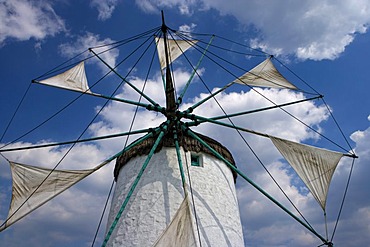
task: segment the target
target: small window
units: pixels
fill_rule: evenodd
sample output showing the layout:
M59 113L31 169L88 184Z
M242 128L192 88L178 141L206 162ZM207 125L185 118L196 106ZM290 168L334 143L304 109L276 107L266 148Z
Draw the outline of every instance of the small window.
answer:
M197 154L193 153L191 153L191 166L195 166L200 167L202 166L201 156Z

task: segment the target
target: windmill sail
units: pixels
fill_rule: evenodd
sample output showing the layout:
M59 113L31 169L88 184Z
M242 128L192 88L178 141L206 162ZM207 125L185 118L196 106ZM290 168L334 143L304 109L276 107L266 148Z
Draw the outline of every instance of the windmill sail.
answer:
M233 82L240 84L246 84L252 86L264 87L279 88L298 89L281 75L279 71L275 67L271 61L270 57L240 77Z
M334 171L343 155L342 153L331 151L310 146L270 136L273 143L279 151L294 169L306 185L314 197L321 206L324 211L325 211L326 200L329 187Z
M7 220L5 222L0 228L0 232L53 198L106 164L104 163L92 169L86 170L54 170L27 165L13 162L9 162L13 179L12 192L12 198Z
M171 63L175 60L183 53L198 42L197 40L181 40L167 39L167 43L169 52L169 63ZM156 37L156 43L161 69L164 69L166 66L166 60L164 44L164 40L165 39Z
M152 247L161 247L184 246L196 246L196 243L191 219L191 215L188 197L186 196L180 206L174 217L168 226L160 237L157 241Z
M46 80L37 81L38 83L45 84L57 87L64 88L75 91L78 91L86 93L92 93L89 88L88 86L87 79L85 71L84 62L80 62L80 63L68 70L62 73L52 77L45 79Z

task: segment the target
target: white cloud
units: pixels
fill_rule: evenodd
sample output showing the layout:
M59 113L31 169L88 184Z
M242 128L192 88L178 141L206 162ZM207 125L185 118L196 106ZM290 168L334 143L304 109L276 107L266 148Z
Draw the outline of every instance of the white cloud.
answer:
M103 20L103 21L108 19L111 17L114 10L118 3L118 0L92 0L91 2L91 6L97 9L99 14L98 17L99 20Z
M158 10L165 7L169 8L173 8L176 7L179 11L180 13L184 15L188 15L192 12L190 9L193 5L197 3L197 0L135 0L136 4L144 11L150 13L158 12Z
M11 234L15 237L29 231L35 224L48 226L50 219L49 214L53 215L53 226L43 230L56 241L62 241L72 243L80 236L84 235L84 231L93 231L95 225L102 206L112 178L112 171L114 164L110 164L68 192L62 194L55 201L45 205L38 211L19 223L18 227ZM254 246L264 246L272 244L302 246L311 246L318 243L317 239L296 223L266 199L239 178L238 185L238 195L246 242ZM310 194L300 188L295 181L296 177L286 165L278 161L281 157L269 141L263 138L247 137L255 150L267 165L268 168L291 199L314 223L315 227L322 228L320 212L320 208ZM264 171L259 167L254 165L256 162L236 135L234 131L229 131L208 125L196 129L219 140L232 151L241 170L248 174L258 184L289 208L292 209ZM280 118L275 110L261 115L253 120L249 117L238 118L235 122L240 125L256 128L261 131L301 141L314 137L305 128L301 128L299 123L286 116ZM86 168L99 163L101 158L111 155L124 146L122 139L118 141L109 142L100 142L94 145L79 144L63 164L74 164L76 168ZM92 135L108 134L117 131L127 131L131 121L135 107L129 107L116 103L111 103L102 113L102 120L91 127L90 131ZM266 102L252 92L236 92L224 93L218 96L218 100L228 113L258 107L265 106ZM55 163L67 149L61 149L44 149L31 152L27 151L20 156L13 152L9 158L20 159L24 162L35 164ZM296 106L291 106L288 110L312 125L320 125L327 117L324 107L307 102ZM155 113L139 110L134 128L138 129L157 125L166 119ZM361 160L366 161L369 157L370 128L365 131L359 131L352 135L352 139L357 143L357 151L364 156ZM258 90L278 103L302 98L302 94L281 90ZM342 221L351 223L351 227L363 227L366 221L351 221L351 216L369 217L369 208L364 205L358 210L354 210L350 205L349 212ZM157 94L164 88L159 76L149 81L147 86L148 94L161 103L164 103ZM220 114L215 102L211 101L203 106L198 108L195 113L207 116ZM125 85L119 94L132 99L137 99L138 95ZM184 85L187 72L178 71L174 73L180 88ZM339 169L341 184L345 179L345 165L341 165ZM88 222L88 230L83 227L68 228L67 225L80 226L82 222ZM206 96L200 95L183 106L186 107ZM40 236L32 235L28 241L44 241ZM144 82L139 78L132 78L140 89ZM360 161L361 169L369 169L363 164L367 162ZM340 194L333 185L331 193ZM286 232L290 232L293 237L286 237ZM365 179L366 175L361 175L360 180ZM60 226L65 226L64 231L60 230ZM288 132L286 126L290 126Z
M197 24L191 23L193 24L187 25L185 24L180 26L179 29L179 31L186 32L191 32L195 29L196 25Z
M65 31L65 26L64 21L54 11L51 5L47 2L43 1L21 0L6 1L2 0L0 3L1 6L0 11L0 45L4 43L8 39L15 39L20 41L24 41L33 38L37 40L41 40L48 36L53 36L61 32Z
M86 34L76 37L75 41L68 43L64 43L59 46L59 50L62 55L66 57L70 58L85 51L89 48L101 45L110 44L115 41L109 38L101 39L99 35L88 32L84 33ZM113 68L116 64L116 60L119 54L119 49L111 49L110 50L100 54L100 53L108 49L104 47L99 47L92 50L96 53L108 64ZM93 62L97 63L103 72L104 73L110 70L97 58L94 58ZM86 53L85 52L86 56L91 55Z
M354 39L357 34L365 33L370 23L370 2L365 0L361 1L351 0L331 1L333 0L278 1L256 0L248 1L232 0L234 1L212 0L199 0L197 1L186 1L181 4L185 5L188 13L197 10L204 11L211 8L219 11L221 15L231 15L237 18L240 23L257 31L256 36L251 37L249 41L253 47L258 48L275 55L284 55L293 54L298 58L303 60L308 59L317 60L337 58ZM159 7L163 7L174 8L180 5L179 1L146 1L137 1L138 5L143 9L152 11Z

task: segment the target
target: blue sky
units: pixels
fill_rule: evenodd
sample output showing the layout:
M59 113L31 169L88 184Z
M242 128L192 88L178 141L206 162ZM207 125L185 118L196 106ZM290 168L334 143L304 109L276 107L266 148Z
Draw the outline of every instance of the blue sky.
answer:
M0 57L1 113L0 130L2 134L31 81L86 48L100 44L118 41L161 25L160 10L164 10L167 25L175 29L189 30L195 33L216 34L272 54L324 96L335 117L358 156L341 218L334 239L335 246L367 246L370 242L370 195L368 188L370 136L369 115L370 99L368 95L370 72L368 65L370 35L367 29L370 23L370 4L366 1L233 1L203 0L175 1L146 0L126 1L113 0L91 1L37 1L11 0L0 2ZM6 246L56 246L90 246L112 179L113 162L0 234L0 242ZM246 246L318 246L321 242L242 180L238 178L237 189ZM320 233L325 234L322 211L269 141L263 138L246 135L248 141L291 198ZM22 105L1 143L9 142L29 130L76 97L75 93L39 85L32 84ZM16 145L53 141L63 141L76 139L105 101L88 97L84 97L65 112L41 128L19 140ZM263 114L247 116L236 120L240 125L285 138L329 148L334 148L277 110ZM203 125L196 130L219 140L230 149L242 170L284 204L288 204L234 132L221 130L211 125ZM109 141L78 145L61 166L70 169L92 167L122 148L125 139L120 138ZM115 133L128 130L134 108L111 102L84 136L94 136ZM342 145L347 146L321 102L316 101L288 108L296 115ZM218 97L220 102L229 113L262 106L263 102L257 95L237 85ZM343 159L334 176L328 199L329 234L332 231L351 163L351 159ZM28 164L52 167L67 149L63 147L3 154L8 158ZM6 219L11 193L11 179L8 164L0 159L0 220ZM228 83L230 78L219 77L218 71L205 65L201 70L209 88L219 87ZM165 119L152 112L140 111L134 126L138 129L159 124ZM284 102L306 96L284 90L258 89L276 102ZM159 94L161 87L158 73L150 76L147 93L163 105L165 99ZM196 78L185 101L184 108L208 93ZM198 110L197 114L209 116L220 114L214 103L210 102ZM237 58L226 54L227 58L248 68L260 61L247 57ZM190 71L180 66L175 72L179 89L183 86ZM86 66L92 73L88 79L96 79L105 72L95 61ZM129 50L110 51L105 58L113 64ZM132 76L132 82L139 86L143 84L146 71L137 69ZM137 99L137 95L125 86L116 93L123 98ZM101 90L113 90L117 78L110 75ZM300 87L304 85L280 65L283 74ZM101 230L96 246L100 245L103 235ZM124 74L130 67L124 67L119 71Z

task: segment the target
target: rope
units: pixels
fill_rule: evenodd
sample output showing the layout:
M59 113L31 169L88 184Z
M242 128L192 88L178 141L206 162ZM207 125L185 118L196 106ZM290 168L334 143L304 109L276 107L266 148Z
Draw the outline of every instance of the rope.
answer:
M157 31L161 28L159 27L150 30L134 36L124 40L118 41L112 43L99 45L92 47L92 49L106 47L111 46L111 47L105 50L98 53L99 54L101 54L109 51L113 49L136 40L147 37L145 36L153 32ZM85 53L88 52L88 48L78 54L59 65L57 66L45 73L33 80L37 80L41 78L65 69L74 65L78 64L79 62L88 60L96 56L92 55L88 56L87 57L81 60L67 66L62 66L64 65L75 59Z
M341 128L336 119L334 116L333 112L331 110L324 99L323 97L322 100L327 109L336 125L345 141L347 144L351 152L349 152L354 154L354 153L353 149Z
M311 86L304 80L288 67L274 56L274 59L278 62L284 67L291 73L307 86L317 94L321 94Z
M248 46L232 40L213 34L208 34L194 33L183 31L182 31L170 30L177 33L175 34L182 35L186 36L190 38L194 36L208 36L206 37L214 36L219 38L222 40L229 42L233 44L236 44L243 47L256 52L260 54L254 54L242 52L240 52L229 49L212 44L211 46L225 51L234 53L246 56L253 56L257 57L259 56L263 56L270 55L265 52L262 51ZM205 44L207 43L202 41L202 40L198 40L201 42Z
M109 202L109 199L114 186L114 179L111 184L109 192L107 197L106 200L101 216L98 224L97 229L94 236L91 246L92 247L93 247L97 237L102 221L105 214L106 209Z
M326 238L328 241L328 231L327 216L325 208L324 210L324 215L325 229Z
M8 130L16 115L19 110L19 109L27 94L32 84L33 83L30 83L24 94L21 99L16 108L16 109L11 118L2 135L0 139L0 144Z
M189 181L189 186L191 194L191 198L193 207L195 221L197 230L198 238L200 246L201 247L202 247L202 243L201 238L199 225L197 213L195 205L194 195L193 193L193 189L191 181L190 170L187 157L186 159L185 157L185 161L187 169L187 170Z
M251 72L249 71L251 70L246 70L245 68L238 65L229 61L222 57L216 54L210 50L210 51L207 52L212 55L216 58L240 70L245 73L248 72L253 75L256 76L258 76L257 75ZM208 59L224 70L232 76L237 79L240 77L233 73L228 69L219 63L209 56L207 55L205 55ZM204 51L205 49L197 44L196 44L193 46L198 52L202 53L203 49ZM261 94L261 93L254 89L255 88L247 84L244 84L247 86L252 90L259 94ZM301 89L297 89L296 91L299 91L303 93L312 94ZM266 78L263 79L273 84L277 84L272 81ZM234 52L233 50L223 49L229 52ZM271 58L274 57L271 55L267 55ZM248 55L243 53L242 53L244 55ZM201 43L206 43L204 42L203 42Z
M344 204L347 193L349 187L350 181L352 175L354 164L355 158L353 158L347 182L344 193L340 208L335 225L330 242L332 242L335 234L342 211Z
M67 66L64 66L64 65L69 63L73 60L80 56L86 52L88 51L86 50L84 50L73 57L62 63L56 66L43 74L39 76L33 80L31 81L37 80L43 77L45 77L53 73L55 73L64 69L72 66L77 64L82 61L87 60L85 59L84 59L80 61L73 63ZM62 67L63 66L65 67Z

